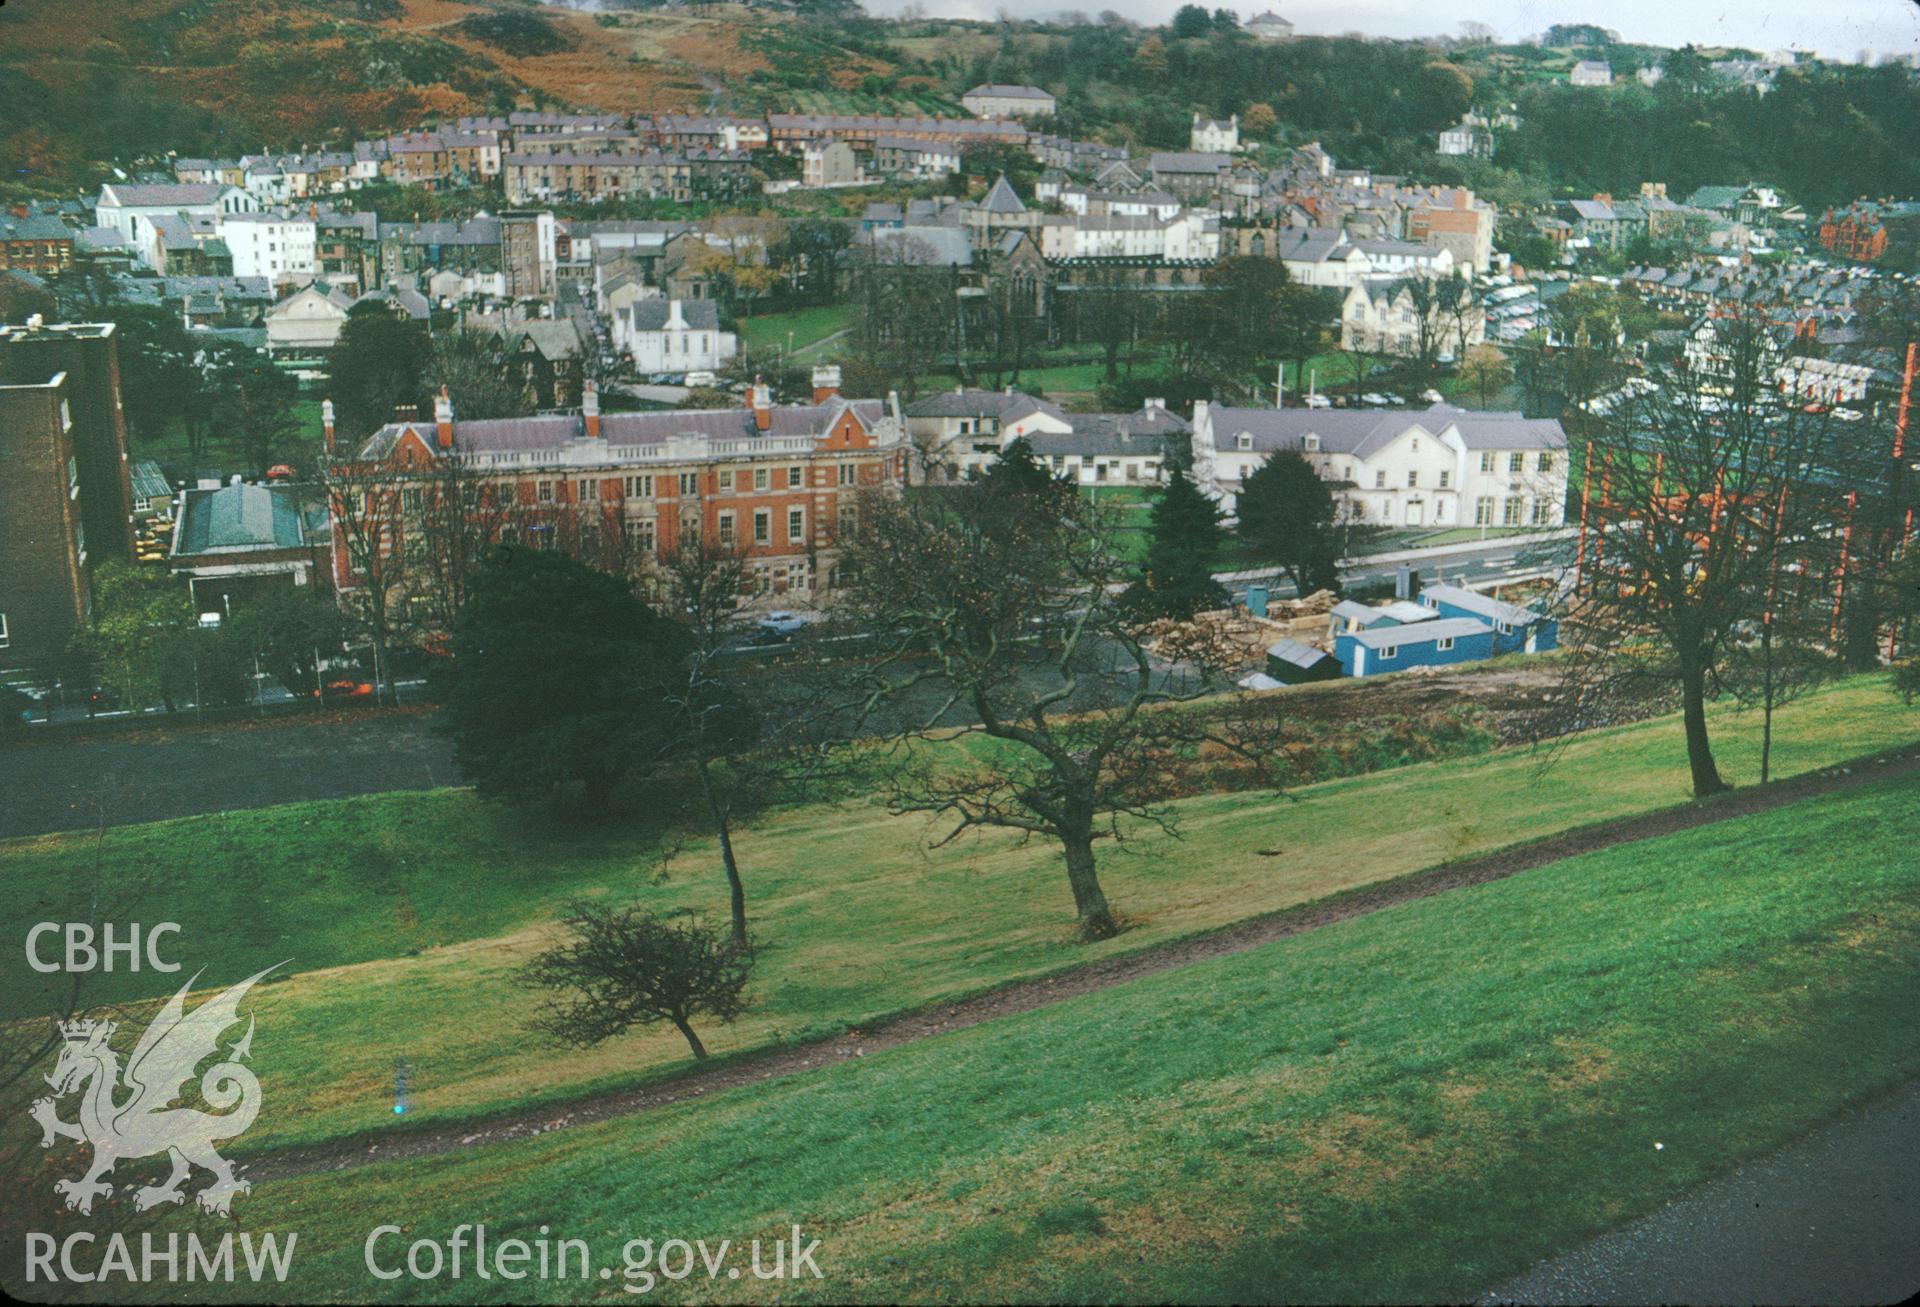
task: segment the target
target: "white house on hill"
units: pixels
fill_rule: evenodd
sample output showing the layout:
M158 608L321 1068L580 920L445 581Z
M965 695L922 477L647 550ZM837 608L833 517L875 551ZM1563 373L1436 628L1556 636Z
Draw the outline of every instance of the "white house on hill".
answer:
M1347 521L1394 526L1558 526L1564 522L1568 469L1565 433L1557 419L1528 419L1512 412L1470 412L1444 405L1414 412L1213 407L1204 401L1196 404L1191 428L1194 482L1232 513L1242 482L1275 451L1295 451L1307 460L1326 482Z

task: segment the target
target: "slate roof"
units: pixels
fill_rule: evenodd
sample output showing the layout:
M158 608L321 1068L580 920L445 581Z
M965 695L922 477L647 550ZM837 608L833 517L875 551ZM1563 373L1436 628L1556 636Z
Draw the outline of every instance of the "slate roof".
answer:
M100 202L123 207L188 207L215 203L228 188L221 183L184 183L143 185L119 183L103 185Z
M1529 419L1512 412L1470 412L1442 404L1423 411L1400 411L1215 408L1209 412L1216 450L1233 452L1238 433L1250 434L1254 453L1301 449L1305 435L1318 435L1321 452L1368 458L1414 426L1437 437L1450 428L1457 430L1468 449L1564 449L1567 436L1555 419Z
M1231 156L1223 153L1211 152L1154 152L1149 163L1149 170L1154 173L1195 174L1213 175L1225 170L1233 164Z
M606 413L601 416L601 440L611 449L663 444L677 436L751 440L761 436L819 436L831 429L843 410L851 409L860 422L871 430L885 417L882 400L834 400L822 405L776 405L771 408L771 426L767 432L757 431L753 413L744 406L723 409ZM573 413L454 422L454 448L461 453L513 453L558 449L585 437L582 418ZM362 458L384 458L407 429L414 429L431 448L436 440L432 423L390 423L372 435L362 450Z
M1031 85L980 84L963 93L963 101L969 97L988 97L1052 101L1054 97L1043 89Z
M72 230L57 219L49 216L34 215L23 218L15 217L10 214L0 214L0 241L63 241L72 239Z
M855 248L881 261L919 267L970 267L973 257L971 241L963 229L953 226L914 225L897 228L874 229Z
M637 301L631 307L630 313L633 330L645 331L663 330L669 318L670 302L663 298L655 297ZM681 300L679 304L682 319L689 328L700 330L717 330L719 326L717 307L713 300Z
M1023 214L1027 209L1003 173L997 179L981 206L985 212L1004 214Z
M904 411L908 417L994 417L1003 422L1013 422L1038 410L1071 423L1071 418L1056 406L1019 391L1007 391L976 388L957 388L918 400Z

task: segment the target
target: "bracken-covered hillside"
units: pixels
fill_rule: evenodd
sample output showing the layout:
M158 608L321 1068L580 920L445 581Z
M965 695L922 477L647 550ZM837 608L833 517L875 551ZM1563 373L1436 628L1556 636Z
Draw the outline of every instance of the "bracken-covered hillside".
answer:
M594 14L504 0L119 0L17 0L0 8L0 166L9 182L52 187L77 179L93 163L167 151L231 153L319 144L417 124L432 116L540 105L609 111L686 111L763 99L801 81L851 88L892 71L886 62L826 46L788 20L722 7L712 15ZM785 55L802 49L810 66L796 75Z

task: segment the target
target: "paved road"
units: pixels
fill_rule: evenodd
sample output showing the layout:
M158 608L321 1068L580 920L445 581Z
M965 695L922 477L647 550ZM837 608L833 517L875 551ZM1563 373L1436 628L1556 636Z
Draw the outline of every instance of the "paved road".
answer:
M1518 544L1509 541L1491 540L1450 550L1444 554L1412 560L1408 565L1419 573L1423 584L1446 583L1480 586L1527 578L1555 575L1572 561L1573 546L1570 541ZM1343 583L1351 589L1394 583L1401 564L1377 562L1363 557L1341 572ZM1276 598L1295 596L1292 583L1276 572L1269 593ZM1245 602L1246 582L1239 579L1230 586L1237 601Z
M1907 1301L1920 1287L1920 1084L1916 1084L1769 1157L1749 1164L1682 1201L1536 1268L1486 1295L1485 1303L1767 1303L1865 1304Z
M0 750L0 784L0 838L141 822L316 799L454 784L460 779L449 742L432 732L426 712L364 712L306 720L269 719L194 726L190 721L106 735L49 733Z

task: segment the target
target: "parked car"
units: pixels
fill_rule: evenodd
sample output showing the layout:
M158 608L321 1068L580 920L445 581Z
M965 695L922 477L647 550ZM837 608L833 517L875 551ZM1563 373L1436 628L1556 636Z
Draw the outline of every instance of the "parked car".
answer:
M1842 407L1837 407L1832 410L1831 416L1836 420L1850 422L1862 420L1864 415L1858 410Z
M795 613L785 610L776 610L768 613L759 619L757 624L760 629L776 632L784 638L789 637L803 629L807 623L805 618Z
M1421 392L1420 397L1421 401L1429 405L1436 405L1444 402L1444 396L1435 389L1430 388Z
M1315 393L1307 395L1302 401L1305 407L1312 409L1327 409L1332 407L1332 402L1327 396Z
M1367 406L1380 407L1389 406L1393 401L1391 396L1377 392L1367 392L1360 397L1360 403Z
M710 388L716 385L718 378L712 371L702 370L687 372L683 379L682 384L690 388Z

